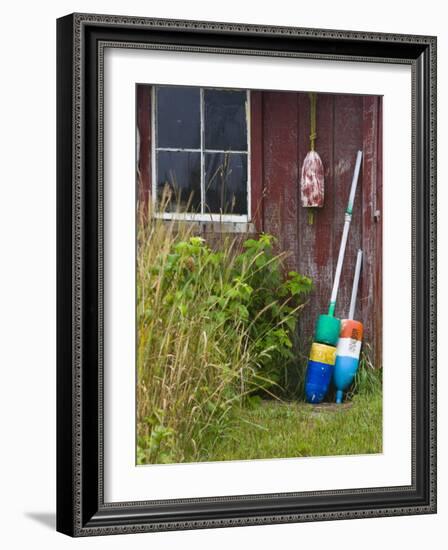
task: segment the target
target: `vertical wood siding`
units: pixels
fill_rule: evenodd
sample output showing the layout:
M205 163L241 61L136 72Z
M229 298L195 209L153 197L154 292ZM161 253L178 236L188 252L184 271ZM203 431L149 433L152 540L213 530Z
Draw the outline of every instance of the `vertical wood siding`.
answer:
M380 97L347 95L318 94L316 149L322 159L325 172L325 197L323 209L313 209L313 223L309 223L308 209L301 207L299 183L301 166L309 149L310 119L310 105L308 93L252 91L251 96L251 217L257 231L264 231L275 235L279 242L279 248L287 253L286 268L313 277L314 289L300 319L300 339L306 349L313 336L315 320L319 314L327 311L339 248L344 218L357 150L363 150L363 165L357 192L336 309L336 315L342 318L348 314L348 310L357 248L364 250L363 267L355 318L363 322L365 329L364 341L372 346L376 366L381 366L382 324L382 105ZM151 195L151 86L137 86L137 121L138 141L137 160L138 196L140 204L147 205Z
M137 111L136 109L137 155L137 195L139 206L146 212L151 199L151 161L152 157L151 150L151 141L152 137L151 128L151 86L147 85L138 85L136 91Z
M297 93L273 92L265 92L263 110L263 132L264 196L264 231L274 235L278 238L280 250L288 252L287 265L292 268L300 264L299 253L298 225L299 205L299 191L297 183L299 175L298 154L298 139L299 117L297 97Z
M381 366L382 296L382 222L381 127L381 98L369 96L318 94L316 149L322 158L325 171L325 200L323 209L313 209L311 225L307 209L301 207L299 199L299 174L303 160L309 149L310 120L308 93L291 93L263 92L262 110L264 206L262 224L256 228L278 236L281 249L288 251L287 267L312 277L315 288L300 320L300 339L306 347L313 337L315 319L327 310L339 248L344 218L357 150L362 149L364 154L363 166L357 192L336 309L336 315L344 319L348 312L357 248L364 250L364 262L355 318L362 321L365 327L365 341L372 346L376 366Z
M250 137L251 148L250 155L251 163L250 167L251 175L251 218L256 228L261 228L263 224L264 212L263 187L264 177L263 171L264 167L263 158L263 92L259 91L252 91L251 96Z

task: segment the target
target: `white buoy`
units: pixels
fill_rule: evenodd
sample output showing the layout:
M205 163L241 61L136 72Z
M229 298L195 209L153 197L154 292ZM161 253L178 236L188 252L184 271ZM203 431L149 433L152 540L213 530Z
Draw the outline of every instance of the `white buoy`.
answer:
M341 330L336 352L336 359L333 377L333 381L336 388L336 403L342 403L344 391L346 391L352 383L358 369L363 335L363 324L359 321L354 320L355 309L363 254L361 249L358 251L353 284L348 319L341 320Z

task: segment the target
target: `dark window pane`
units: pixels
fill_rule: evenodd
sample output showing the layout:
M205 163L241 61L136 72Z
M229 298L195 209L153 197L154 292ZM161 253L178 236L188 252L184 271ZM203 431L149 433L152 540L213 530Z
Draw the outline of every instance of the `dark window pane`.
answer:
M200 92L199 88L175 87L157 87L157 147L168 148L181 148L200 149Z
M167 212L195 212L200 213L201 209L201 164L200 153L192 152L179 152L157 151L157 199L158 209Z
M209 213L235 214L242 215L247 214L247 154L205 153L205 205L204 212Z
M247 151L247 146L246 102L247 98L245 91L208 90L204 90L205 118L205 148L215 150L232 150Z

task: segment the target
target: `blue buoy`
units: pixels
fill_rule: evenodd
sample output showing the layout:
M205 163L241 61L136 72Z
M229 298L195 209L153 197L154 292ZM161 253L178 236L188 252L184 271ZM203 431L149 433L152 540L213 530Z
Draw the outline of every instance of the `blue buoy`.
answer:
M317 404L322 402L329 389L334 369L334 365L332 365L325 363L309 360L307 370L305 388L306 399L308 403Z
M334 384L337 389L336 394L336 403L342 403L343 395L345 391L349 388L356 374L359 362L358 358L337 355L334 371Z
M353 320L362 261L362 250L358 250L356 266L349 312L349 318L341 321L341 332L337 347L333 381L336 389L336 403L342 403L344 393L352 383L355 377L359 362L363 333L363 323Z

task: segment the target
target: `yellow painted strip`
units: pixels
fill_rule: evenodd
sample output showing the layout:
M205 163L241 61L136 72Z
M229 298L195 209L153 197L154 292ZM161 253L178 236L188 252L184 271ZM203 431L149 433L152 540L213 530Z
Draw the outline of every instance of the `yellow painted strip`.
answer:
M336 348L332 346L327 345L318 343L313 343L311 347L310 358L311 360L331 365L335 365L336 353Z

